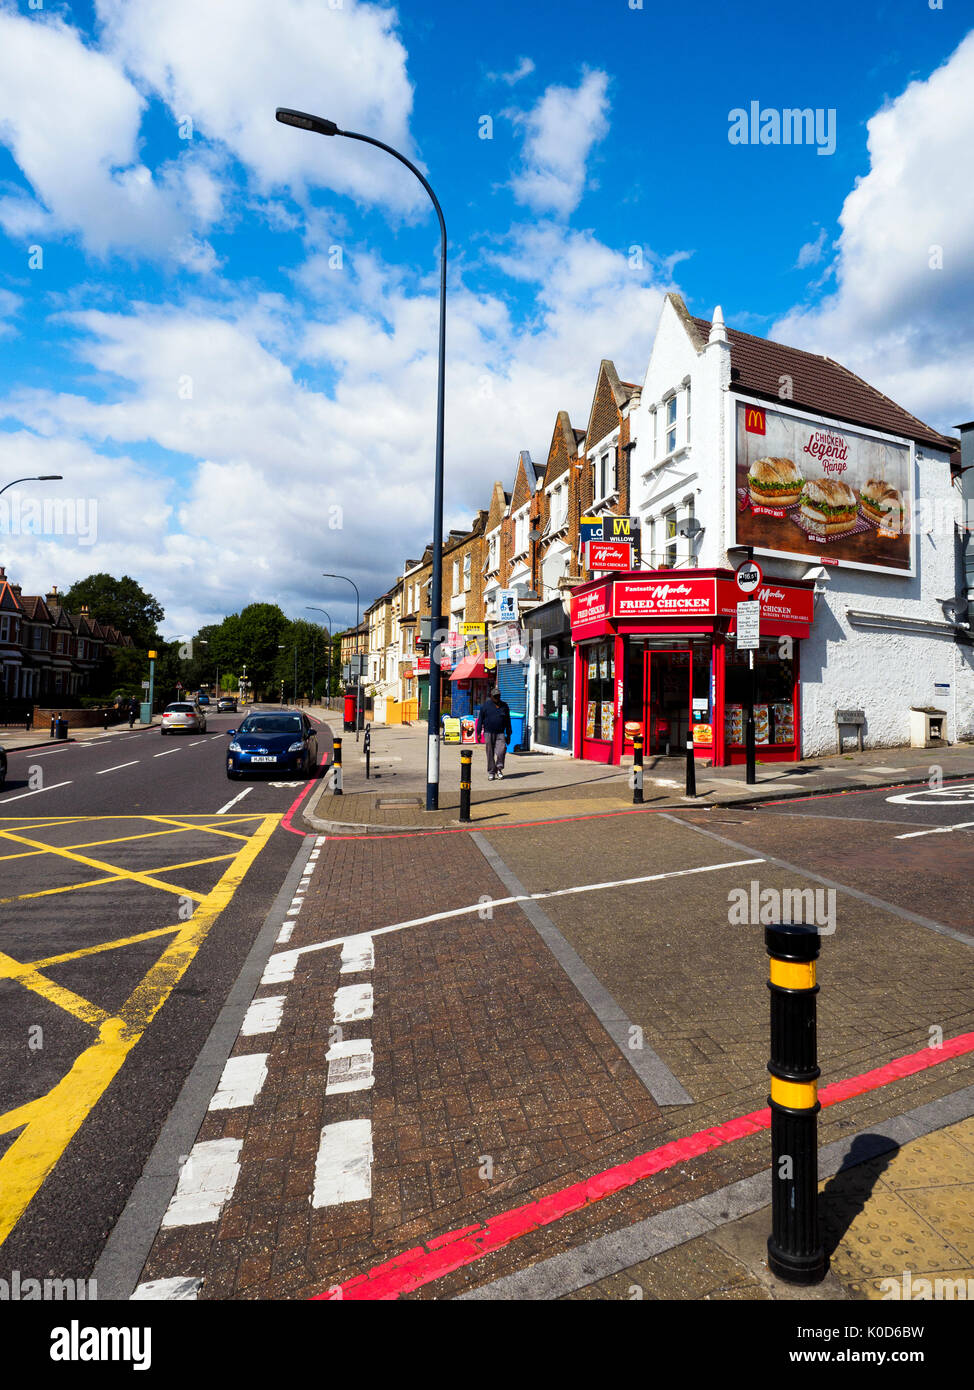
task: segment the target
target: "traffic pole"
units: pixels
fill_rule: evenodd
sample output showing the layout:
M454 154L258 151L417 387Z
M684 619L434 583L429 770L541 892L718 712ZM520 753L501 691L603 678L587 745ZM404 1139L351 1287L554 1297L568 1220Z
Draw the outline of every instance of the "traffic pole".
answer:
M780 1280L797 1285L817 1284L824 1279L828 1266L818 1222L817 1117L820 1107L817 1092L816 996L818 992L815 963L819 954L819 935L815 928L796 923L765 927L766 950L770 958L770 1090L772 1166L772 1233L767 1243L769 1268Z
M461 766L460 797L460 821L466 823L471 821L471 783L473 751L471 749L461 750L460 758Z
M343 795L342 780L342 742L341 738L334 738L333 743L333 791L335 795Z
M363 744L365 761L366 775L366 779L369 780L370 776L371 727L370 723L367 723L365 729L364 740Z
M746 709L745 738L746 766L746 784L751 785L756 784L756 743L754 710L755 698L754 653L752 649L749 654L748 699Z
M686 748L686 798L696 798L695 762L693 737L687 739Z
M633 805L643 804L643 740L642 735L636 735L633 739L634 754L633 759Z

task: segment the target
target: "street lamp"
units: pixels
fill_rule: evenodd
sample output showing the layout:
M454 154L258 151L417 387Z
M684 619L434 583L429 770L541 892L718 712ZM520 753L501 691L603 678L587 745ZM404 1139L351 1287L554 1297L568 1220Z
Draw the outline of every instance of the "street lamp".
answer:
M326 670L326 710L330 705L330 699L331 693L330 689L331 673L331 646L334 627L332 620L328 611L319 606L305 605L309 611L318 611L322 612L328 621L329 628L327 649L328 653L328 660Z
M441 242L436 447L434 484L433 549L433 572L431 600L430 683L428 719L427 782L426 810L438 809L440 690L440 644L435 638L442 625L442 553L444 462L443 456L444 420L447 247L445 222L441 207L427 179L411 161L387 144L370 136L343 130L331 120L286 108L277 108L275 117L279 122L328 136L341 136L373 145L385 151L411 171L423 186L432 201L439 224ZM358 719L356 714L356 739Z
M35 475L35 476L13 480L9 483L0 488L0 495L9 488L23 482L34 481L47 481L62 480L63 475Z
M355 645L358 646L358 629L360 621L360 597L358 587L350 577L323 571L323 577L332 577L342 579L351 584L356 594L356 604ZM356 743L359 739L359 694L361 686L361 677L360 672L356 679L355 724L355 733Z

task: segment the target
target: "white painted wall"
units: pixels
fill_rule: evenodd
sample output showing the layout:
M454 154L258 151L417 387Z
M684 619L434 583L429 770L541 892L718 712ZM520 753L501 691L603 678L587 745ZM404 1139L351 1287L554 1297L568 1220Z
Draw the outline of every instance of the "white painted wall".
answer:
M917 539L917 575L912 578L833 567L817 598L810 638L801 643L801 728L803 756L819 756L836 751L835 709L862 708L866 714L865 746L894 747L909 744L909 711L912 704L946 709L948 741L974 737L974 649L958 646L951 634L858 626L846 616L849 608L942 623L946 618L939 601L955 594L956 545L953 521L959 497L951 486L947 456L921 447L915 465L916 496L933 522ZM716 341L698 353L677 310L667 301L663 306L638 407L632 414L631 494L633 511L644 520L693 491L696 517L706 529L695 548L699 567L735 567L741 557L725 548L734 541L728 525L728 470L733 468L736 395L730 391L730 347ZM664 468L653 471L651 408L689 376L692 396L691 441ZM806 577L813 563L760 557L766 576L785 580ZM689 545L681 538L678 558L685 564ZM937 682L949 685L949 692L934 691Z

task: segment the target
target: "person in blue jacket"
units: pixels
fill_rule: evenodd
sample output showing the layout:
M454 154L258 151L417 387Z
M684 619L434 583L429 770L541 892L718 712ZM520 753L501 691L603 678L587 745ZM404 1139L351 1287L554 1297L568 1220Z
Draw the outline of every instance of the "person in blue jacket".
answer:
M502 699L500 689L496 686L491 693L490 699L484 703L479 714L476 727L476 736L478 740L483 732L486 747L488 779L503 778L503 770L507 747L512 735L512 729L509 706Z

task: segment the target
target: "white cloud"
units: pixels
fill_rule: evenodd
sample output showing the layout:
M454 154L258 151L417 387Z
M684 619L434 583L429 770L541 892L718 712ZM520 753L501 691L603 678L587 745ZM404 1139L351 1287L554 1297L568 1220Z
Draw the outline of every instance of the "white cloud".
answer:
M803 244L799 251L796 262L796 268L803 269L819 263L824 256L827 233L823 226L815 240Z
M417 552L430 535L435 408L437 296L434 277L418 288L405 284L400 268L360 256L341 278L346 299L328 299L314 319L298 319L279 295L218 306L202 301L171 307L135 304L125 313L82 311L64 315L85 372L95 383L91 395L14 389L0 408L27 427L18 438L65 450L64 467L38 468L74 477L73 447L84 461L106 444L136 450L144 441L173 452L173 476L155 480L154 503L173 509L164 526L139 527L106 513L96 550L80 555L81 571L135 572L166 608L170 633L254 599L277 601L291 614L303 614L304 604L324 601L338 622L353 616L340 584L324 596L324 568L350 573L368 599L389 586L406 555ZM513 270L535 296L536 312L524 324L513 318L501 292L477 293L458 280L451 282L448 329L446 526L465 525L488 500L496 476L510 486L519 448L543 461L558 408L568 408L577 424L585 424L600 357L609 343L621 376L632 379L642 373L664 286L592 237L545 221L517 229L492 254L494 272ZM101 461L122 508L130 492L127 464ZM22 537L17 557L35 569L53 564L43 544Z
M222 198L216 175L205 157L186 154L151 171L141 161L137 144L145 101L108 57L83 43L78 33L56 18L22 16L0 9L0 89L4 93L0 137L9 147L33 192L12 192L0 199L0 225L15 239L78 233L89 251L103 257L110 249L136 250L142 255L167 256L185 265L205 268L210 259L201 252L196 234L207 229L219 214Z
M395 32L395 10L351 0L334 7L325 0L186 0L96 0L106 46L144 87L161 97L177 121L188 115L203 138L219 141L250 169L259 187L268 191L288 184L298 193L304 186L327 187L367 201L405 209L422 206L423 195L412 176L382 154L356 142L328 139L276 123L276 106L308 110L337 121L342 128L370 133L410 155L413 147L408 127L413 91L406 73L406 53Z
M869 171L847 196L839 219L842 230L833 269L837 289L818 306L792 310L774 326L771 336L836 357L917 415L944 429L969 413L974 389L974 180L962 175L974 146L974 32L929 79L914 82L868 122Z
M18 312L23 302L21 297L10 291L0 288L0 337L6 336L15 332L13 324L9 322Z
M502 73L496 73L492 72L487 74L488 80L495 81L500 81L508 85L513 85L535 71L535 62L527 57L522 55L513 70Z
M578 204L585 189L587 161L592 148L608 131L608 75L601 71L591 71L584 74L577 88L551 85L530 112L509 112L518 126L526 132L521 167L511 182L517 200L538 212L568 216Z

